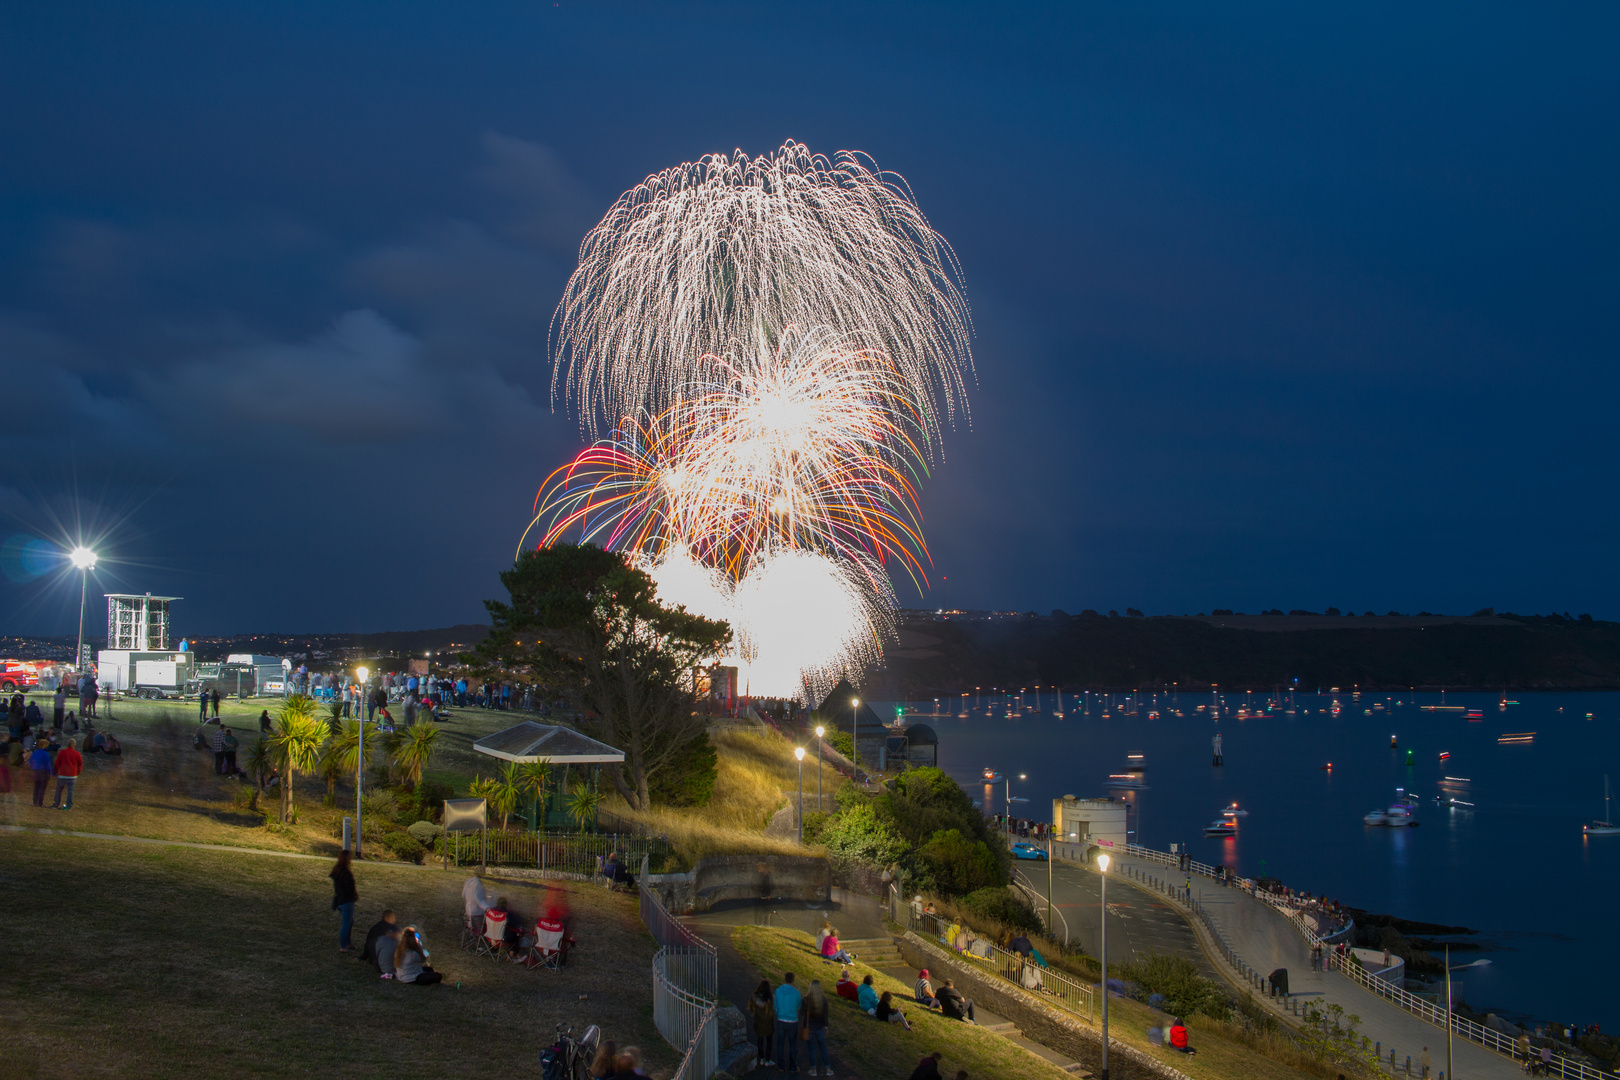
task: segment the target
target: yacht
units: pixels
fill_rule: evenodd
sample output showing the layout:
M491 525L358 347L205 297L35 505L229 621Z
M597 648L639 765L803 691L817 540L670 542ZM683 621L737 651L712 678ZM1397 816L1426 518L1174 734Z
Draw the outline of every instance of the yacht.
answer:
M986 783L993 783L1002 781L1003 777L1001 773L997 772L992 769L987 767L982 771L982 780Z
M1228 818L1224 818L1205 825L1204 832L1206 836L1236 836L1237 828L1235 822Z
M1129 773L1111 774L1106 785L1109 789L1129 789L1134 790L1145 789L1146 785L1139 774Z
M1382 826L1388 824L1386 811L1376 809L1364 815L1364 822L1368 825Z
M1609 835L1620 834L1620 826L1615 825L1610 819L1610 805L1609 778L1605 774L1605 814L1603 819L1593 821L1582 826L1584 835Z
M1238 803L1234 801L1222 811L1223 815L1234 818L1239 817L1247 817L1249 812L1240 808Z

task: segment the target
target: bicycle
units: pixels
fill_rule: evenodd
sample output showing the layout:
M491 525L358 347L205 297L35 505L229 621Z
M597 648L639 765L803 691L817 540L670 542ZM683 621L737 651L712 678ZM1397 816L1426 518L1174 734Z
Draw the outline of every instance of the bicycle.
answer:
M590 1067L601 1041L601 1030L594 1024L588 1026L577 1041L572 1038L573 1027L557 1024L557 1042L539 1054L543 1080L590 1080L589 1073Z

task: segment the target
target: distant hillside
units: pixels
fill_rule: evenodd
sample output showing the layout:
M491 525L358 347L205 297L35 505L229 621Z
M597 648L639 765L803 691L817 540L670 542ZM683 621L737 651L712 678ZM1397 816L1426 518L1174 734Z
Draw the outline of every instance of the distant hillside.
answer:
M1482 615L1472 617L1432 616L1221 615L1190 617L1129 617L1058 614L971 621L906 620L897 646L867 681L866 692L874 696L930 696L994 687L1058 684L1078 688L1128 688L1175 683L1182 686L1283 687L1382 687L1620 688L1620 623L1548 616Z

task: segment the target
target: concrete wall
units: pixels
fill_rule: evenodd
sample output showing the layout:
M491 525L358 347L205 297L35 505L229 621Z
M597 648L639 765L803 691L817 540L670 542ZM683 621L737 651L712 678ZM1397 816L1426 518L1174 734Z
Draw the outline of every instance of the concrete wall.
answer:
M671 912L681 914L707 911L720 902L739 900L788 900L824 902L830 898L831 868L825 857L765 855L733 855L701 858L686 874L646 875L644 880Z
M1127 842L1127 805L1123 800L1107 799L1079 799L1071 795L1053 801L1053 825L1060 839L1096 840L1108 840L1122 847Z

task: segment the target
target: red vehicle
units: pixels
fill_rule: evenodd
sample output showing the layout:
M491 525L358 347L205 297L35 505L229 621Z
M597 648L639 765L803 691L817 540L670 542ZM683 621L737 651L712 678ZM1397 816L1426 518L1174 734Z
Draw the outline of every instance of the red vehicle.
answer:
M9 692L14 690L38 687L41 669L50 665L43 662L25 661L5 659L0 661L0 689Z

